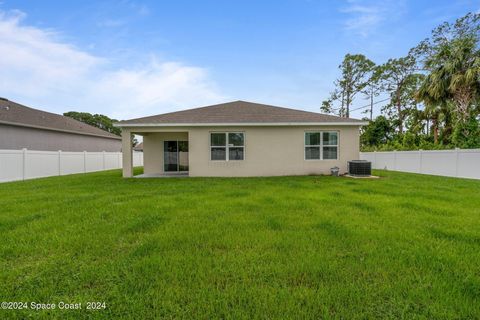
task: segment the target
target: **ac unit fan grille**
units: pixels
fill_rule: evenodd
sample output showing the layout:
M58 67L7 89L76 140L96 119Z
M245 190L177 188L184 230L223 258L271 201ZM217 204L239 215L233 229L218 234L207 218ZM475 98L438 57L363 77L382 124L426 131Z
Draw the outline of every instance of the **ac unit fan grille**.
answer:
M348 169L349 175L356 176L370 176L371 174L371 162L359 160L355 160L353 161L348 161Z

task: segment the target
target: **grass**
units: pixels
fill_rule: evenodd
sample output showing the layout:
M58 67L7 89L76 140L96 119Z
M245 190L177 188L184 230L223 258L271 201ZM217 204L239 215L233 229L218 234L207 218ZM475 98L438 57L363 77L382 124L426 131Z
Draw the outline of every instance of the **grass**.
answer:
M327 177L217 178L121 179L119 171L95 173L0 184L0 300L51 303L65 302L82 303L82 310L0 310L0 318L100 318L170 319L337 318L425 318L436 319L459 318L480 318L480 181L378 171L381 179L367 180ZM106 301L106 310L85 310L87 301Z

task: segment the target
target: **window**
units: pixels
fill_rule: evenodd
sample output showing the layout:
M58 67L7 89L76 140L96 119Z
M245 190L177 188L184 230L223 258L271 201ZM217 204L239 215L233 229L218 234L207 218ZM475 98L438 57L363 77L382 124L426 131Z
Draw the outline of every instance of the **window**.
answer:
M226 160L226 134L224 133L211 133L211 160Z
M211 142L210 146L211 150L211 160L220 160L227 161L240 160L244 160L244 133L238 132L218 133L214 132L216 133L211 133Z
M322 131L318 132L305 132L305 160L334 160L338 159L338 132L332 131Z
M322 159L325 160L332 160L330 159L336 160L338 157L338 132L323 132L322 135L323 135L322 144Z

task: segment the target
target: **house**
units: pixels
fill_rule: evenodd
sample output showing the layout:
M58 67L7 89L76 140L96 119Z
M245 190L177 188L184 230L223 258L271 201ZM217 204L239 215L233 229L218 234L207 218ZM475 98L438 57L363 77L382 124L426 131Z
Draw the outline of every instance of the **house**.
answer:
M143 152L143 142L138 143L135 147L134 145L133 150L139 152Z
M20 149L25 148L33 150L50 151L82 151L97 152L102 151L117 152L121 151L121 137L95 127L91 126L68 117L31 108L8 100L4 98L0 98L0 149Z
M122 128L123 158L123 177L132 177L132 149L131 140L132 134L143 135L144 169L144 176L158 176L166 174L187 174L191 176L265 176L329 174L332 167L338 166L341 172L346 172L348 160L359 159L359 128L366 123L359 120L242 101L226 103L118 122L116 125Z

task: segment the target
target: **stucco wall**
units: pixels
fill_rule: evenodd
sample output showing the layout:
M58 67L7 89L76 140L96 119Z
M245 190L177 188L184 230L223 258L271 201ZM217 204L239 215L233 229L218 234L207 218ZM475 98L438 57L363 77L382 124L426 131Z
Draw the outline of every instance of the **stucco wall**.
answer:
M146 173L163 173L163 140L182 140L188 137L189 143L189 176L266 176L291 175L330 174L330 167L339 166L342 173L347 172L347 160L359 159L359 126L343 127L323 127L222 127L211 128L205 127L179 128L162 129L169 132L176 129L177 133L150 133L144 136L144 160ZM314 130L330 130L339 132L339 160L304 160L304 132ZM245 132L245 159L241 161L210 161L210 132ZM150 128L149 131L163 130ZM181 135L177 132L185 130Z
M121 151L121 140L112 139L85 135L46 130L24 127L0 124L0 149L19 149L26 148L32 150L55 151L61 150L64 151L83 151L96 152L100 151L115 152Z
M163 167L164 159L163 151L164 147L163 141L172 141L177 140L184 141L188 141L188 132L165 132L161 133L148 133L143 135L144 163L144 174L164 173Z
M252 127L250 128L226 128L213 130L209 128L195 128L190 131L190 176L264 176L289 175L329 174L332 166L339 166L342 172L346 172L346 160L359 159L359 127L342 128L328 127ZM210 131L243 131L245 135L245 159L241 161L210 161ZM339 160L304 160L304 133L311 130L339 130Z

